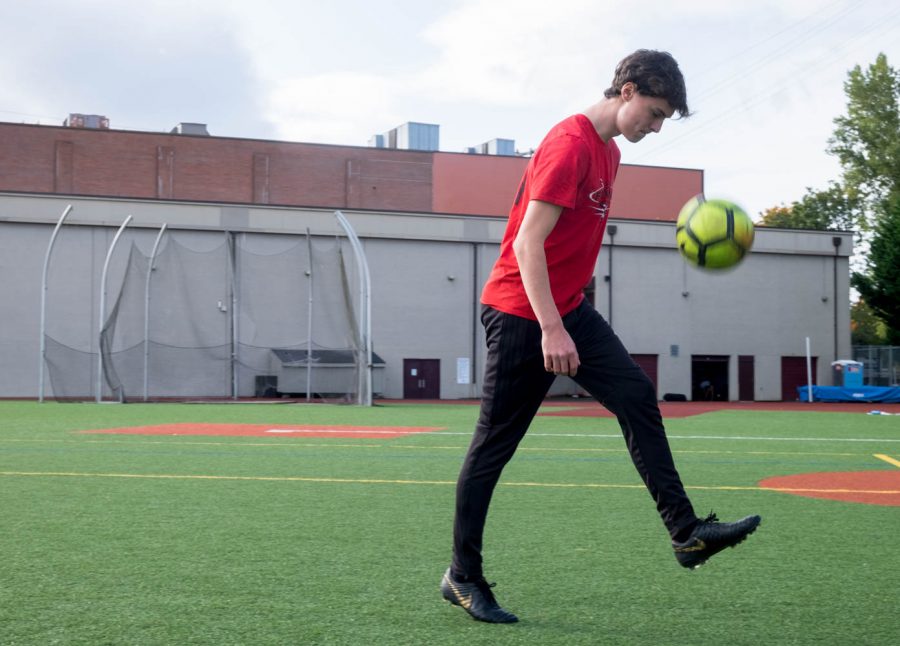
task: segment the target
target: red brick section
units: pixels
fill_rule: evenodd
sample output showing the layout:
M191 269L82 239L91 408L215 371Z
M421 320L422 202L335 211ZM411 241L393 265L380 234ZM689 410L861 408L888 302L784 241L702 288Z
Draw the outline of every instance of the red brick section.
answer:
M519 157L400 150L146 132L138 132L0 123L0 191L216 202L495 216L506 217L528 159ZM703 173L699 170L622 165L611 210L612 217L673 221L684 202L703 189Z
M300 425L254 424L175 423L169 424L80 431L86 434L115 434L169 436L231 436L285 438L336 438L387 439L414 434L441 431L444 427L386 427L331 425Z
M856 472L833 472L800 474L767 478L759 483L760 487L804 497L889 506L900 506L900 468L891 471L883 470Z
M240 203L252 203L335 208L356 208L430 212L432 205L432 153L217 137L206 137L159 133L99 130L0 123L0 190L28 192Z

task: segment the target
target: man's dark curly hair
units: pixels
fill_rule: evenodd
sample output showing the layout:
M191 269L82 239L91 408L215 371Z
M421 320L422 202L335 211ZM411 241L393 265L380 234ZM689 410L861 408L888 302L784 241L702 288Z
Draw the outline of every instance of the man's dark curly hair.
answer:
M617 66L611 87L604 91L604 97L611 98L619 96L625 83L633 82L641 95L664 98L681 117L687 117L691 114L686 101L686 91L684 79L676 61L668 52L640 49L623 59Z

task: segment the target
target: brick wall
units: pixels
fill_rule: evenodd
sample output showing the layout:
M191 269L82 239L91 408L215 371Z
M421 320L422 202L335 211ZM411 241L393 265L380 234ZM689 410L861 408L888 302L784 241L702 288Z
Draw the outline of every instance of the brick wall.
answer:
M417 211L431 211L432 153L211 137L78 129L59 127L0 124L0 190L46 193L284 205Z
M411 151L157 133L102 130L0 123L0 190L7 191L217 202L505 216L527 162L525 158ZM703 190L703 171L696 170L623 165L620 169L611 214L615 218L673 220L686 200Z

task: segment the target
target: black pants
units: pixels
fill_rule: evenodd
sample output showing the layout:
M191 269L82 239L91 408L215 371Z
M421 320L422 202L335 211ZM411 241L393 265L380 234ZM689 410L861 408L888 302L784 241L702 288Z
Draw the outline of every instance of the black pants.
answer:
M537 322L484 307L482 314L488 351L486 362L480 416L458 480L454 528L453 573L476 577L482 573L482 537L491 496L503 469L514 453L555 378L544 369L540 327ZM586 301L562 319L578 350L580 365L574 380L617 417L634 464L647 487L671 536L697 520L673 462L652 382L635 363L605 320Z

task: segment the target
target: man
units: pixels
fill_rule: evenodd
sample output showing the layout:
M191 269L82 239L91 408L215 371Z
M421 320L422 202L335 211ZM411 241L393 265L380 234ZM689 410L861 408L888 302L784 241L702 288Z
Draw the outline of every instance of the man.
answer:
M483 575L481 551L484 526L491 497L504 466L512 456L557 375L567 375L617 416L633 461L647 487L670 534L676 558L682 566L694 569L720 550L737 544L756 529L761 517L752 515L734 523L719 523L713 514L701 521L696 516L673 463L652 383L634 362L604 319L584 299L582 290L592 276L601 245L620 156L614 137L621 135L635 143L650 133L658 133L667 117L689 115L683 77L675 60L667 53L640 49L620 62L604 99L553 127L530 160L513 205L497 261L482 292L482 316L488 348L480 416L458 480L452 564L440 582L443 598L464 608L474 619L495 623L514 623L518 618L499 605Z

